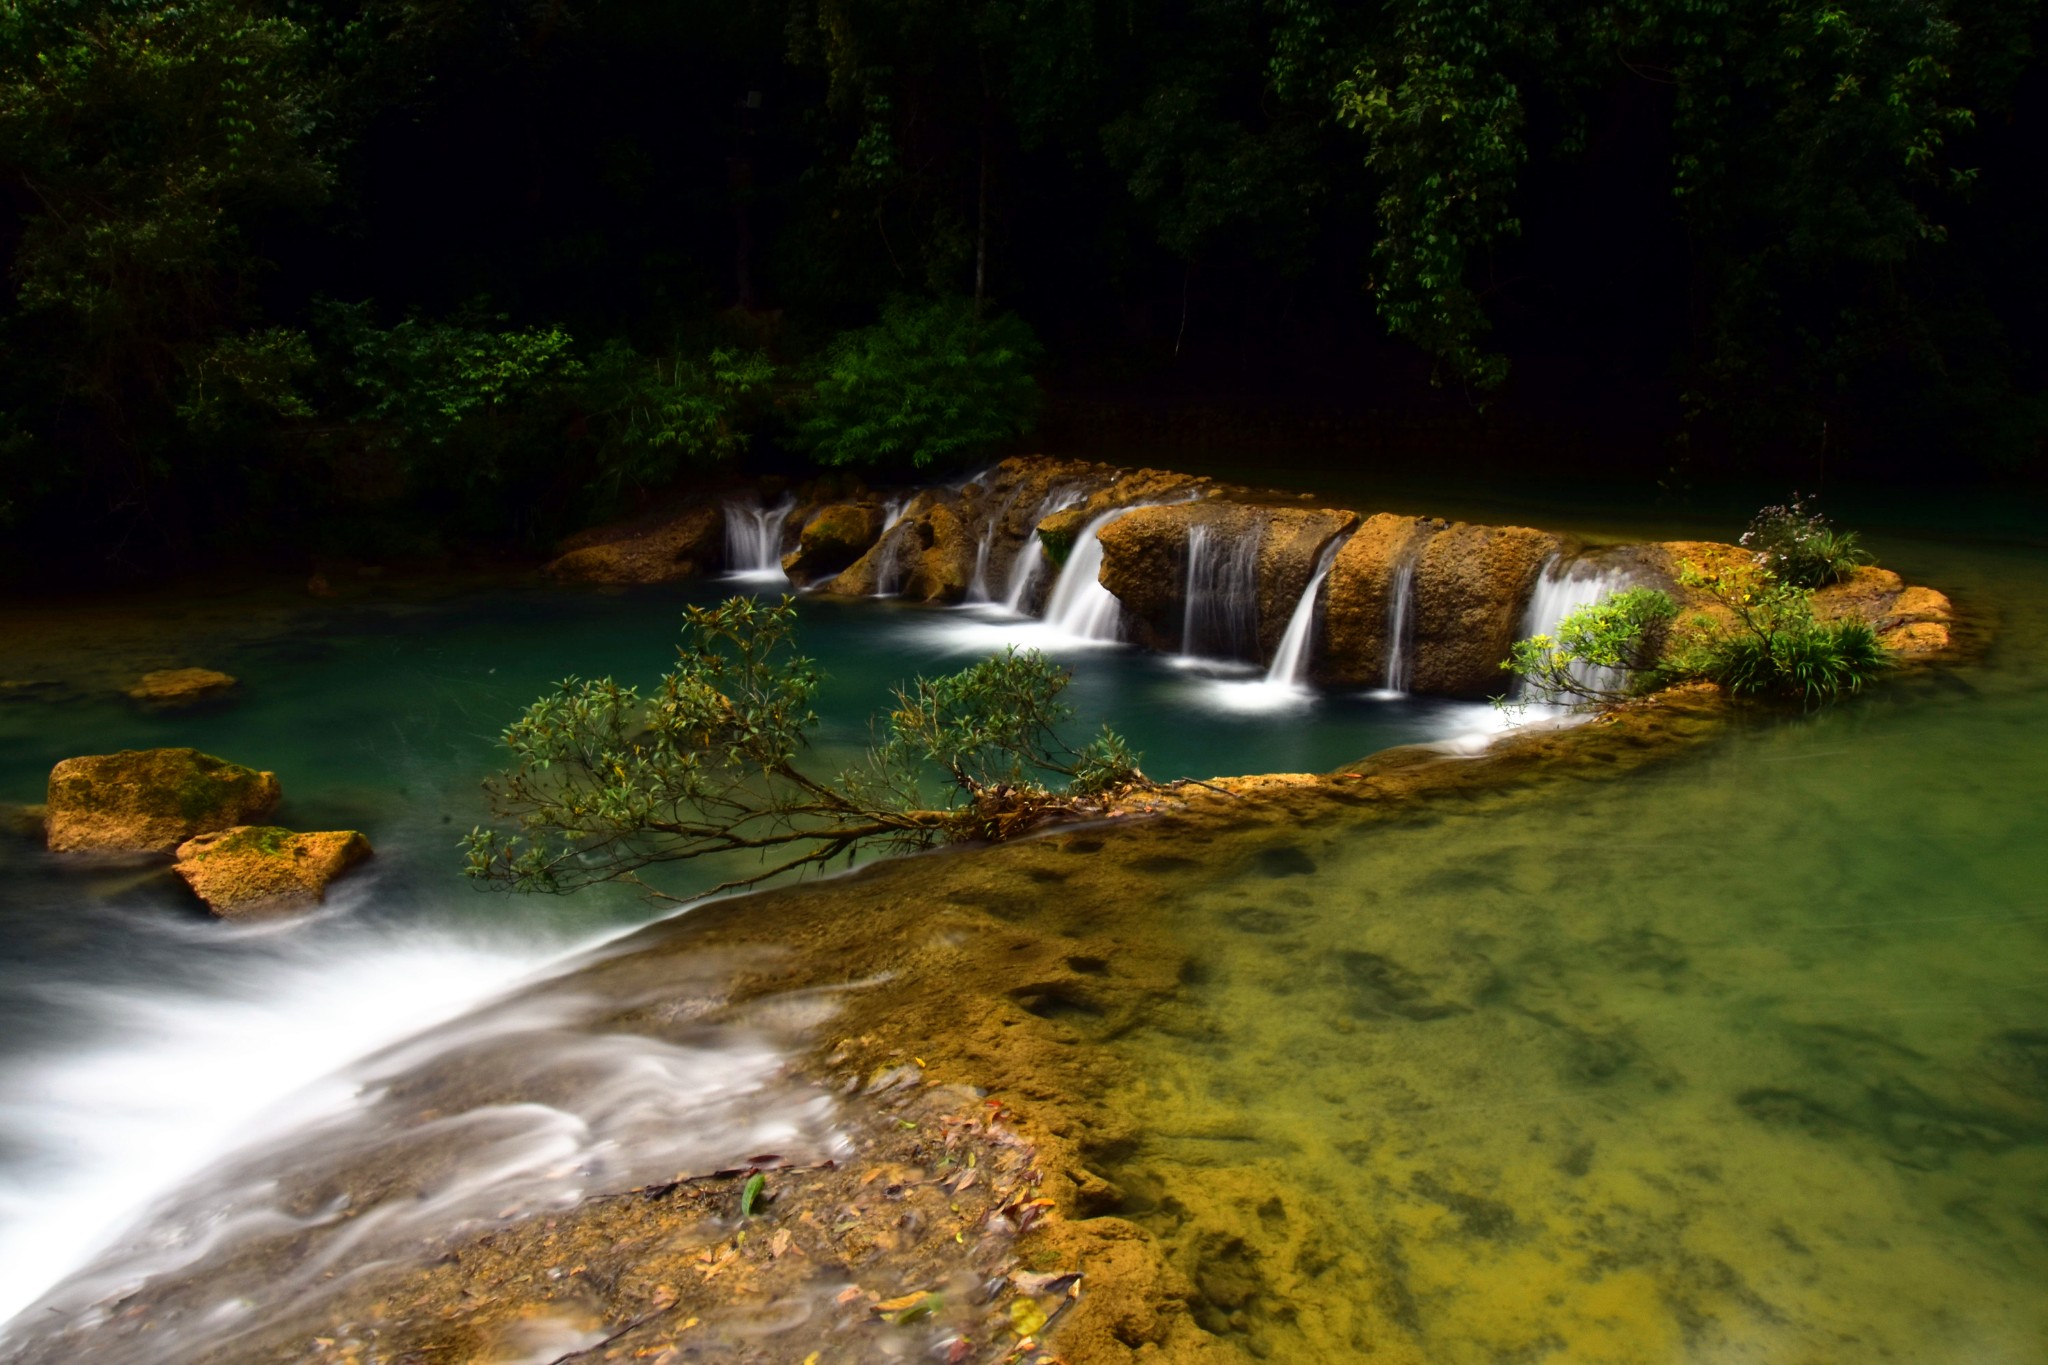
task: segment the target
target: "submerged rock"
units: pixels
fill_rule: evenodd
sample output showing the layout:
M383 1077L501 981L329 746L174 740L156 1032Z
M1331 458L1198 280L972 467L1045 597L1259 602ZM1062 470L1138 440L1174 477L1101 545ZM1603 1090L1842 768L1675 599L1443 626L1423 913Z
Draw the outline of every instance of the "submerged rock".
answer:
M274 826L240 825L193 838L178 846L173 870L216 915L226 918L256 917L309 907L322 902L327 883L373 853L364 835L353 830L300 833Z
M136 701L159 707L177 707L217 698L237 687L239 681L227 673L195 667L147 672L126 690L126 695Z
M274 811L283 795L275 774L238 765L190 748L161 748L64 759L53 768L49 778L46 825L48 848L57 852L168 853L195 835L263 819Z

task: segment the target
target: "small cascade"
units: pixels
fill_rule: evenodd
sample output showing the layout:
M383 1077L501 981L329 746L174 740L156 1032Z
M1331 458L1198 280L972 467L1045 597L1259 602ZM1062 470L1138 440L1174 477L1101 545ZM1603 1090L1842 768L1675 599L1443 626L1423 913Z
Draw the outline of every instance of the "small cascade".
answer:
M727 577L752 580L786 580L781 565L781 540L784 523L795 506L794 499L786 498L774 506L764 508L758 500L728 500L723 504Z
M1012 558L1009 584L1003 606L1010 613L1022 615L1027 613L1030 593L1044 567L1045 558L1035 528Z
M1221 542L1211 527L1197 524L1189 532L1181 653L1185 657L1204 656L1255 660L1258 652L1258 620L1257 559L1262 539L1260 533Z
M883 529L872 552L879 556L876 577L875 597L893 596L900 588L901 570L900 565L902 542L901 530L913 499L912 495L902 495L887 500L884 505L885 516Z
M1316 567L1293 611L1265 678L1268 688L1286 688L1299 691L1306 688L1316 622L1316 608L1320 593L1345 538L1333 539L1319 557Z
M1099 580L1104 554L1098 535L1101 530L1132 508L1118 507L1095 518L1081 530L1047 602L1045 624L1058 634L1082 640L1113 641L1119 638L1121 603Z
M1419 546L1414 550L1404 552L1396 565L1389 590L1387 629L1387 649L1384 676L1384 691L1397 696L1407 695L1412 682L1414 658L1414 588L1420 553Z
M1524 612L1519 637L1525 639L1540 635L1553 635L1564 618L1582 607L1597 603L1633 585L1627 570L1586 557L1567 560L1555 555L1546 565L1533 588ZM1595 689L1619 689L1626 681L1620 671L1580 666L1573 669L1573 678ZM1539 701L1548 699L1532 690L1524 679L1516 679L1511 694L1515 700Z

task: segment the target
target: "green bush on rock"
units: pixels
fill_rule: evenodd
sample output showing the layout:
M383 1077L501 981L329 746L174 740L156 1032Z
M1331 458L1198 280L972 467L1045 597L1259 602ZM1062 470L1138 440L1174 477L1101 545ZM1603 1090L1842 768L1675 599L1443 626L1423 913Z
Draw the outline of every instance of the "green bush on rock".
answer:
M516 833L478 827L466 838L467 875L497 887L563 893L599 882L624 881L662 896L638 875L648 866L718 855L752 855L760 865L715 889L748 885L864 847L911 849L960 839L1008 837L1125 789L1150 786L1125 743L1109 731L1077 750L1057 736L1073 711L1060 700L1068 672L1033 652L1008 652L946 677L915 680L876 725L878 741L861 761L827 780L802 768L820 675L808 660L789 652L795 607L735 598L714 607L689 607L676 664L649 695L611 680L568 679L530 706L502 736L516 763L486 783L494 814L516 825Z

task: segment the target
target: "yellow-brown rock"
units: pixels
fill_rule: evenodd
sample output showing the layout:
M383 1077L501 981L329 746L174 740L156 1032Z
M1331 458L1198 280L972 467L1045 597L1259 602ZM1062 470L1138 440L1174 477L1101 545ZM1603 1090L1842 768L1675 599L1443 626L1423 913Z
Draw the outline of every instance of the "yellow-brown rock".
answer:
M237 686L237 679L227 673L195 667L154 671L144 674L125 691L131 699L153 706L169 708L184 706L219 697Z
M328 883L373 852L366 838L355 830L301 833L273 826L244 825L198 836L179 845L173 870L216 915L226 918L249 918L306 908L321 902Z
M564 542L563 553L546 567L549 573L560 580L612 584L648 584L683 580L716 571L724 564L724 521L721 507L703 504L678 511L672 510L584 531Z
M1564 548L1560 537L1530 528L1454 524L1431 536L1422 548L1415 575L1415 651L1411 687L1416 693L1479 698L1504 691L1502 664L1517 637L1526 600L1545 562Z
M168 853L195 835L267 818L281 801L281 789L274 773L256 771L189 748L167 748L68 758L54 766L48 782L46 833L48 848L57 852Z
M1136 508L1113 520L1098 533L1104 552L1100 580L1123 604L1143 644L1156 649L1181 648L1191 531L1202 527L1222 546L1257 540L1254 575L1260 657L1271 655L1326 546L1358 524L1357 513L1326 509L1279 508L1217 499Z
M1425 541L1445 524L1424 518L1382 512L1366 519L1341 549L1332 565L1325 596L1323 643L1316 675L1339 683L1385 686L1391 599L1398 567L1419 554Z
M885 510L874 503L844 502L820 506L803 520L797 546L782 558L782 568L799 587L848 568L873 546L884 527Z

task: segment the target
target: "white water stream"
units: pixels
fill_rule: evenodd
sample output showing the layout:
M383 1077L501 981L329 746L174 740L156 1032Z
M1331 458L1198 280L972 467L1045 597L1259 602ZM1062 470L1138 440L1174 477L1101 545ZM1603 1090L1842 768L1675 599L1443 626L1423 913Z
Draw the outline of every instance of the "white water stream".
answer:
M757 500L728 500L723 504L727 571L726 577L744 581L787 581L781 563L783 526L796 503L786 498L772 507L765 507Z
M490 945L446 932L369 928L336 936L302 924L279 930L279 950L259 972L250 961L186 992L110 991L93 1003L106 1029L100 1043L0 1079L0 1113L11 1141L37 1143L42 1159L18 1164L0 1202L0 1355L61 1358L71 1338L98 1365L198 1365L250 1334L316 1316L362 1272L419 1257L431 1243L461 1230L771 1153L812 1160L835 1150L832 1100L787 1077L782 1060L796 1036L832 1013L831 1000L788 998L748 1021L712 1027L687 1021L720 1005L729 959L682 960L590 995L556 978L605 957L600 938L567 952ZM126 1337L107 1308L144 1282L201 1279L203 1304L176 1294L143 1340ZM665 1037L624 1031L607 1022L639 993L665 1001Z
M1211 527L1199 524L1189 528L1184 592L1181 655L1185 658L1257 659L1259 649L1257 561L1261 545L1261 535L1242 536L1221 543Z
M1545 566L1529 597L1519 634L1524 640L1539 635L1553 635L1564 618L1582 607L1595 604L1631 586L1631 577L1620 566L1587 556L1569 560L1554 556ZM1597 690L1619 690L1627 682L1621 671L1574 664L1572 675L1577 681ZM1524 680L1516 679L1511 695L1517 700L1544 700L1533 694Z

